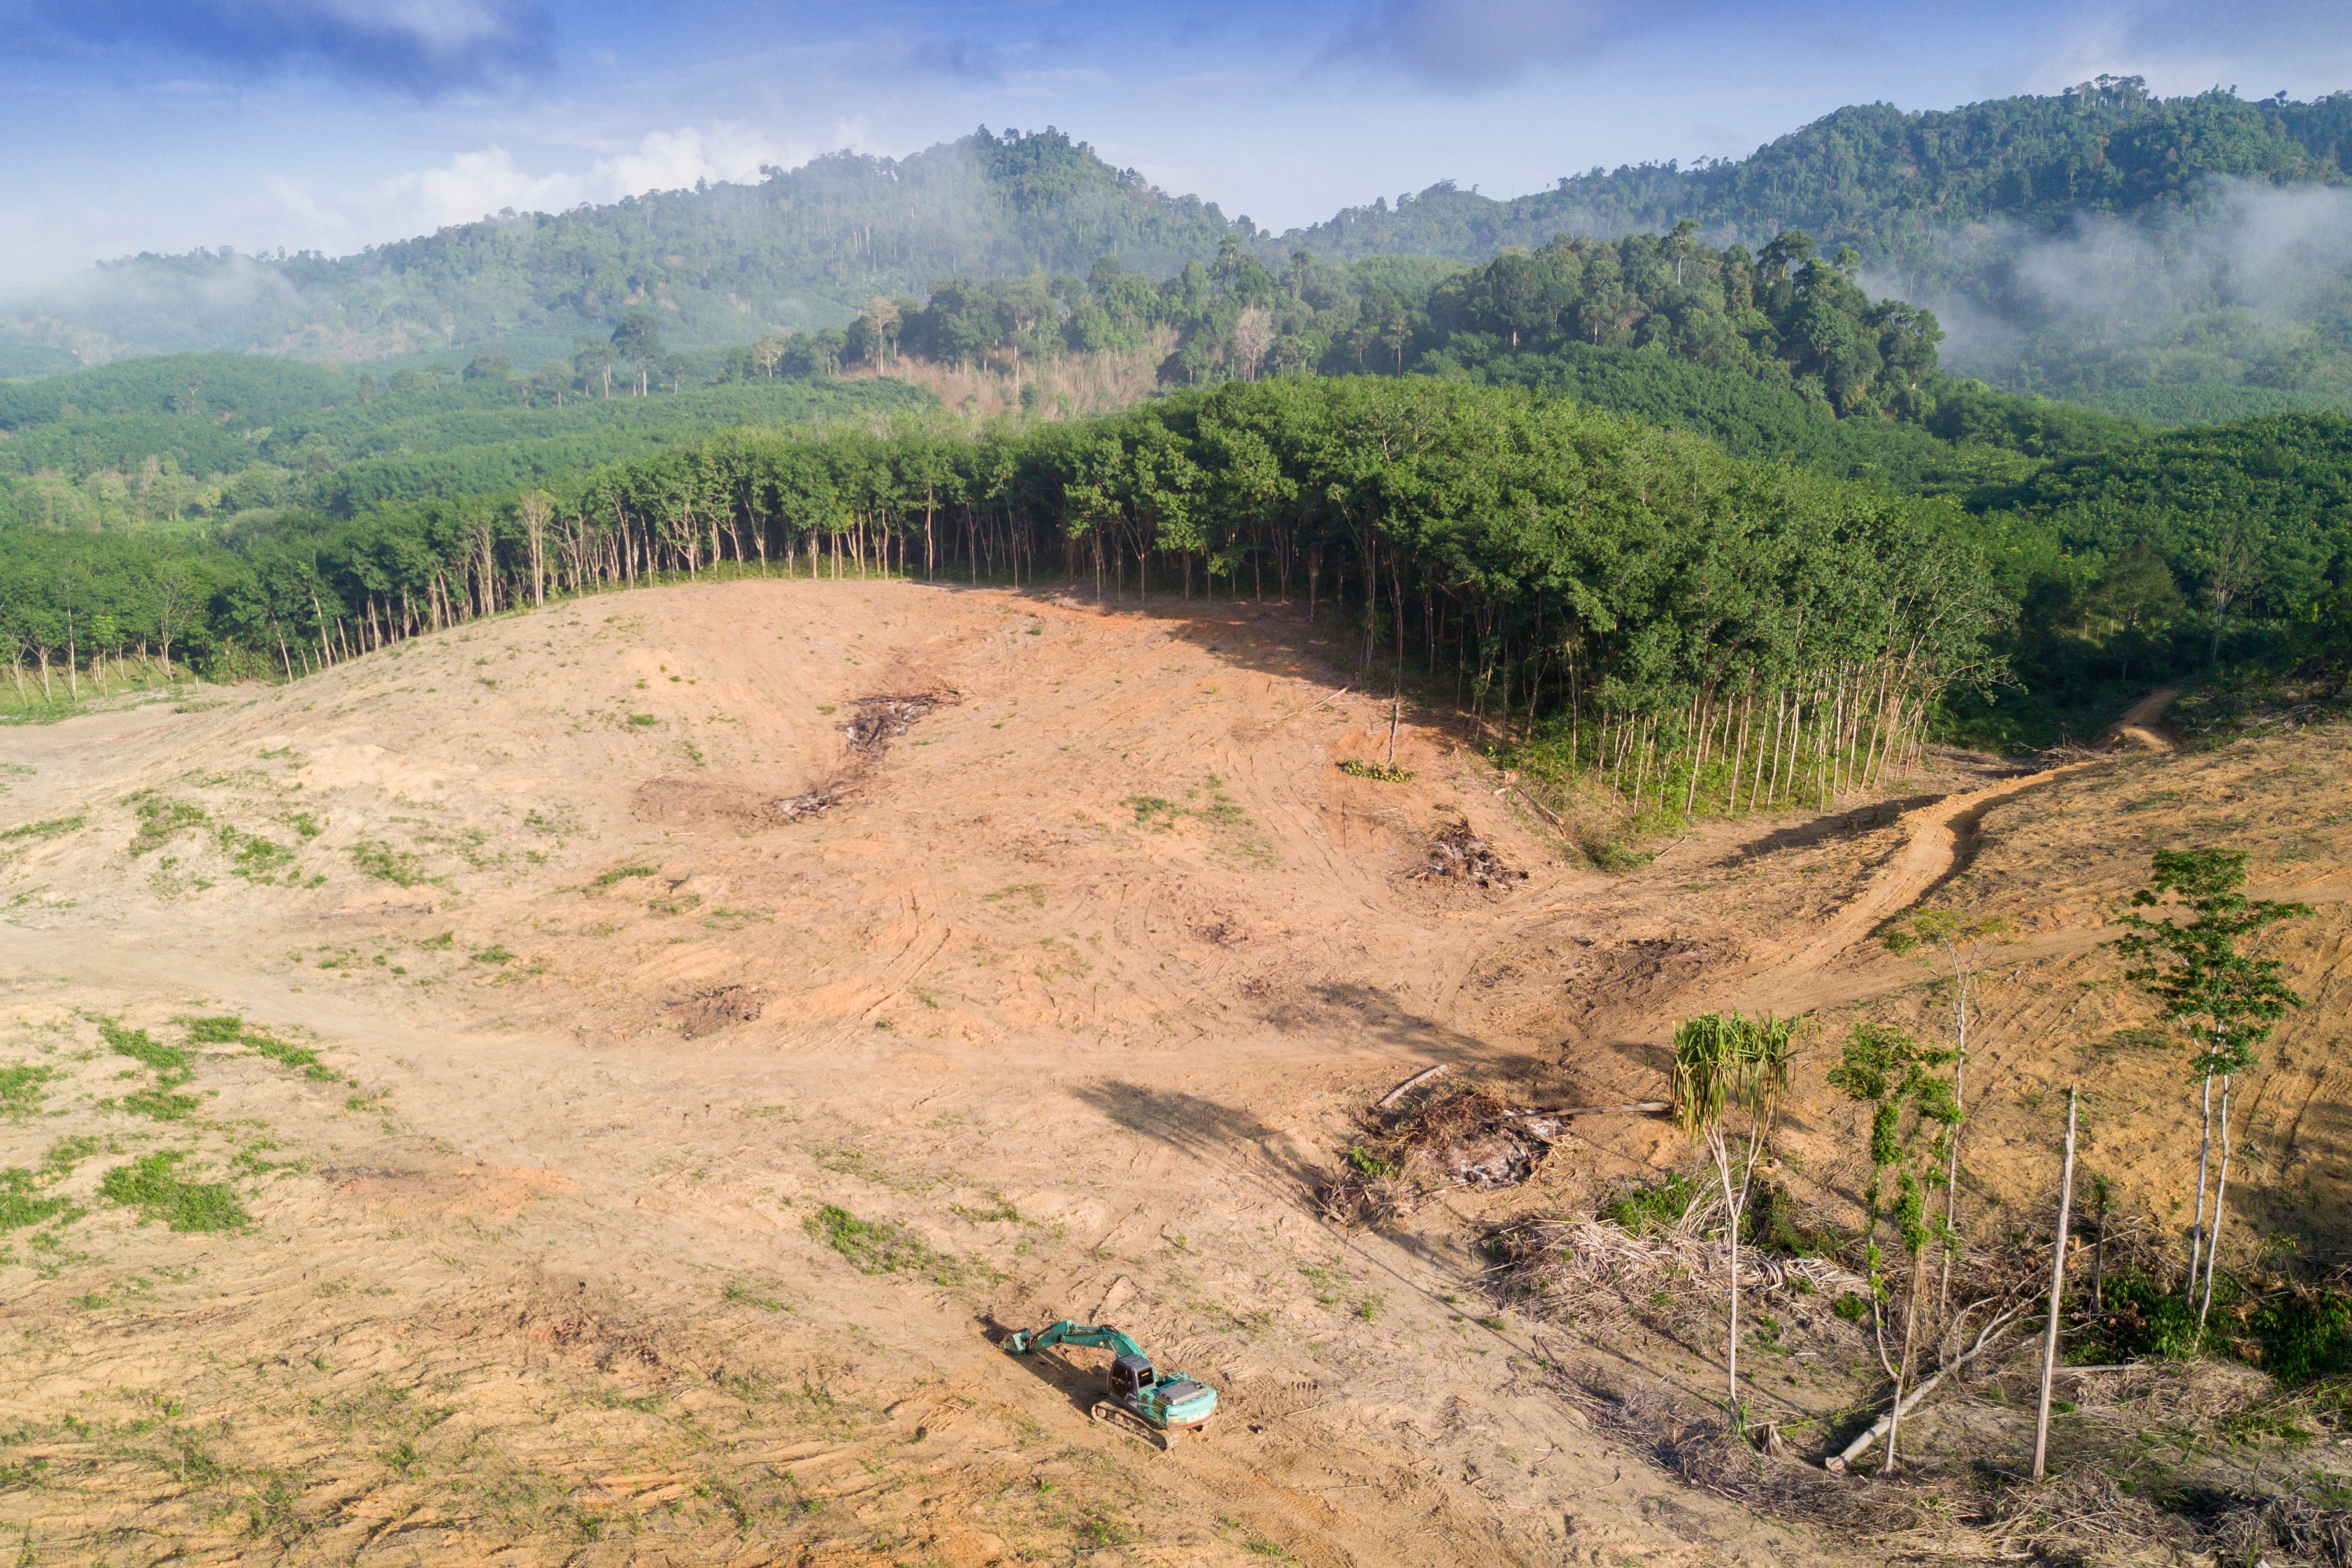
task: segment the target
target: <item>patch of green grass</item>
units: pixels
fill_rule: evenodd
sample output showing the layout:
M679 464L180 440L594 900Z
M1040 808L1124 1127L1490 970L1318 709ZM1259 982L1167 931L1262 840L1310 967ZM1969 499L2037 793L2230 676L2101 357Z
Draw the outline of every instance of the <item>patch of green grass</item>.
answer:
M1076 1532L1082 1541L1096 1548L1108 1548L1128 1544L1133 1538L1129 1531L1115 1521L1097 1514L1087 1517L1076 1527Z
M167 1073L187 1071L192 1059L189 1052L182 1048L164 1046L153 1040L145 1030L128 1028L111 1020L101 1020L99 1026L101 1037L114 1052L139 1061L152 1068Z
M262 1031L248 1029L240 1036L242 1043L256 1053L287 1067L302 1068L307 1076L315 1081L336 1082L340 1075L321 1062L314 1050L280 1040Z
M130 852L135 858L161 847L174 833L202 825L207 818L203 807L190 803L173 801L152 791L143 791L131 797L138 826L130 845Z
M300 811L285 813L278 820L295 830L299 837L306 840L318 837L323 829L310 813Z
M1412 771L1389 765L1359 759L1347 759L1339 763L1339 771L1349 775L1383 783L1408 783L1415 776Z
M512 962L516 954L502 945L495 944L474 952L470 955L470 962L494 965L500 965Z
M1601 1208L1601 1216L1636 1237L1671 1228L1685 1217L1703 1194L1699 1184L1678 1173L1672 1173L1654 1185L1631 1188Z
M163 1221L170 1230L184 1232L216 1232L241 1229L250 1225L251 1218L227 1184L189 1181L177 1173L186 1152L176 1150L160 1150L109 1171L100 1184L100 1194L115 1205L138 1210L143 1221Z
M229 1015L183 1018L182 1022L187 1029L190 1045L237 1043L244 1033L244 1025L240 1016Z
M379 840L364 840L353 845L351 852L355 866L363 875L404 888L415 886L427 880L427 876L414 855L395 849L386 842Z
M1586 857L1597 869L1614 874L1622 874L1640 869L1649 864L1653 856L1615 841L1587 841L1580 846Z
M416 945L422 950L430 951L448 951L454 946L454 931L445 931L435 937L419 940Z
M75 1135L61 1138L55 1142L44 1156L43 1166L44 1173L54 1173L60 1176L70 1173L79 1161L98 1152L101 1146L100 1139L90 1135Z
M1181 810L1175 802L1156 796L1136 795L1128 797L1123 803L1134 811L1136 826L1163 831L1171 828Z
M597 887L608 887L625 879L656 876L658 868L648 865L631 864L613 868L593 879L592 885Z
M231 874L256 883L274 883L279 871L290 867L297 858L295 850L258 836L244 834L225 824L218 832L221 849L231 858Z
M40 1064L20 1063L0 1067L0 1117L20 1118L37 1110L44 1092L42 1088L54 1075L54 1068Z
M202 1107L200 1097L173 1092L173 1080L167 1079L157 1086L137 1091L114 1103L114 1108L164 1121L182 1121Z
M79 829L85 825L85 817L79 815L71 817L54 819L23 825L16 827L0 831L0 842L43 840Z
M627 721L630 725L639 727L648 727L657 725L659 721L656 715L632 713L627 716Z
M20 1168L0 1169L0 1232L43 1224L72 1211L79 1212L68 1198L37 1195L35 1173Z
M942 1285L953 1284L962 1277L965 1266L953 1256L935 1250L898 1222L860 1220L837 1205L826 1205L803 1223L806 1232L834 1248L866 1275L911 1271Z
M796 1310L789 1305L758 1293L746 1284L740 1281L729 1284L722 1293L722 1300L755 1307L772 1313L788 1313Z

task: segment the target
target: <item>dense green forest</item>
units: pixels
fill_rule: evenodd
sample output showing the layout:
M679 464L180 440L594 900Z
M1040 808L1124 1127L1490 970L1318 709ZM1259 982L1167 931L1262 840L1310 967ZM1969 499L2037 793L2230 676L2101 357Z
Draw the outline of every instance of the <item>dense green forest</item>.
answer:
M1159 284L1106 255L1076 275L951 280L925 300L877 300L845 328L677 354L663 343L651 312L631 312L608 338L577 336L567 355L524 374L496 351L478 351L462 375L318 367L255 355L160 356L0 388L0 516L55 528L218 520L272 507L305 504L341 517L380 502L517 489L724 425L844 418L911 405L895 380L836 380L842 371L887 372L908 356L1019 372L1045 359L1173 342L1159 376L1171 388L1307 372L1413 373L1527 385L1709 436L1736 456L1774 458L1842 477L1882 479L1906 490L1960 490L2021 479L2039 458L2131 439L2134 427L1953 382L1936 371L1935 321L1896 301L1871 300L1801 235L1780 236L1759 258L1696 243L1686 231L1503 257L1482 268L1391 257L1333 265L1301 257L1278 275L1235 242Z
M519 380L494 360L463 378L404 370L381 382L363 369L344 372L254 355L158 355L0 389L0 522L75 530L227 522L240 516L301 505L341 517L393 500L505 492L735 424L868 420L929 403L900 381L726 380L719 360L650 382L648 396L609 395L598 372L610 359L609 343L559 376Z
M1012 368L1065 353L1137 346L1157 328L1176 335L1160 379L1172 387L1295 373L1413 374L1528 386L1710 437L1736 456L1772 458L1840 477L1878 479L1904 489L1959 492L2021 479L2045 457L2111 447L2142 434L2135 424L2048 402L1997 394L1939 371L1936 318L1896 300L1872 300L1854 281L1850 253L1824 259L1801 232L1779 234L1759 255L1702 244L1687 224L1666 235L1554 243L1529 256L1511 252L1478 268L1392 257L1327 264L1301 252L1278 274L1234 242L1157 286L1106 256L1087 275L949 282L926 300L876 300L842 333L816 334L820 363L887 367L901 355ZM746 353L750 367L789 365L792 341L768 338Z
M719 570L948 575L1020 584L1042 572L1086 582L1105 597L1286 595L1337 616L1366 659L1409 669L1496 722L1549 723L1570 766L1601 770L1635 798L1668 807L1822 797L1915 750L1945 689L1987 671L1987 642L2004 609L1954 509L1726 456L1708 443L1521 391L1420 379L1290 377L1183 394L1109 418L990 429L727 433L512 497L393 505L348 521L305 517L205 550L147 533L16 533L0 566L0 619L16 643L18 678L51 694L93 658L179 660L219 672L297 674L452 622L559 595Z
M1716 746L1755 720L1749 692L1786 723L1823 693L1843 713L1870 640L1924 615L1936 629L1871 700L1890 703L1879 744L1916 744L1932 699L1973 738L2042 743L2147 680L2248 661L2338 668L2352 650L2352 420L2287 416L2064 455L1968 498L1919 498L1728 454L1719 445L1519 388L1434 378L1290 376L1178 393L1109 419L966 426L912 412L838 421L824 431L764 428L673 438L647 455L571 468L537 485L436 496L430 484L336 515L315 505L258 509L205 530L131 526L79 533L19 525L0 531L0 626L22 675L54 697L96 661L166 658L224 677L289 675L435 625L542 596L709 570L892 571L1013 582L1073 575L1101 592L1284 595L1339 617L1367 660L1400 660L1478 710L1566 723L1570 758L1591 765L1603 725L1647 724L1630 787L1728 788ZM1678 363L1644 351L1590 349L1633 370ZM1847 419L1830 429L1916 430L1881 419ZM646 408L693 398L691 392L611 401ZM1940 403L1937 418L1968 418L1966 398Z
M1382 257L1276 268L1234 240L1157 282L1104 255L1081 275L1036 273L875 301L844 328L679 354L642 311L521 375L495 350L478 352L461 375L405 370L383 379L251 354L141 359L0 389L0 619L21 668L63 671L142 649L223 674L266 673L255 661L274 646L280 678L353 648L513 601L529 561L532 594L586 590L723 561L1025 577L1108 574L1108 592L1173 574L1180 595L1271 575L1275 592L1333 605L1388 656L1461 683L1474 707L1517 710L1524 724L1566 705L1572 758L1587 724L1662 724L1658 764L1689 783L1726 680L1795 707L1803 677L1634 657L1664 608L1580 600L1583 631L1554 619L1557 571L1497 533L1478 509L1555 506L1591 476L1671 459L1793 532L1804 510L1903 518L1947 574L1968 562L1964 620L1976 629L1875 699L1914 744L1931 696L1957 733L2005 744L2038 743L2094 721L2136 683L2233 661L2334 658L2352 602L2352 425L2338 416L2280 416L2168 434L2063 405L1992 392L1939 368L1939 322L1859 285L1850 255L1823 258L1802 233L1776 235L1759 253L1667 234L1558 243L1479 265ZM909 359L992 365L1015 382L1041 360L1153 345L1165 395L1110 420L1031 415L980 430L947 418L928 395L886 373ZM1339 561L1366 527L1332 504L1348 484L1452 510L1440 532L1382 537L1402 575L1387 607L1367 603L1370 568ZM1639 526L1596 500L1616 548L1675 559L1686 542L1732 563L1753 543L1662 501ZM1337 460L1317 443L1395 423L1458 454L1344 481L1315 465ZM1609 629L1633 614L1643 639L1609 643Z
M2084 213L2126 215L2180 203L2219 175L2286 184L2343 184L2352 178L2352 93L2334 93L2312 102L2242 99L2221 89L2169 100L2148 94L2140 79L2104 78L2055 94L1992 100L1948 110L1905 111L1885 103L1843 108L1738 160L1634 165L1562 178L1554 189L1501 201L1443 184L1389 205L1384 199L1281 238L1331 258L1394 251L1478 258L1508 244L1538 247L1559 236L1667 230L1684 217L1750 242L1793 226L1829 245L1856 248L1865 263L1924 280L1954 281L1944 236L1961 227L2008 220L2049 232Z
M1486 262L1512 246L1539 254L1562 238L1672 232L1686 221L1713 244L1763 249L1786 229L1811 233L1830 254L1850 249L1881 291L1936 308L1955 333L1951 363L2001 387L2060 396L2163 424L2352 403L2352 311L2341 243L2352 227L2352 96L2245 100L2225 91L2159 100L2134 79L2104 79L2064 92L1910 113L1882 103L1840 110L1738 160L1597 170L1506 202L1444 184L1276 236L1196 197L1164 194L1056 131L975 134L898 161L838 153L751 184L660 193L558 215L507 214L341 258L212 254L134 257L12 310L0 372L56 369L59 356L228 348L341 361L496 345L525 367L564 354L581 332L602 338L630 310L650 311L673 343L705 347L844 326L872 301L915 300L1079 274L1105 253L1155 285L1242 249L1275 276L1381 256ZM2281 193L2320 199L2320 208L2282 214ZM2280 237L2296 258L2292 278L2279 272Z

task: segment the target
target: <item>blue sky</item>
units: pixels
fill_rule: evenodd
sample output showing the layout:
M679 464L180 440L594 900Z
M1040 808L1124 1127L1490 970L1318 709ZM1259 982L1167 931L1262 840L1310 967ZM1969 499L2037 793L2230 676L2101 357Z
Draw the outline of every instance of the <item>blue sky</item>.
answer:
M508 207L549 209L793 163L837 148L904 154L975 126L1060 127L1170 189L1196 192L1276 229L1445 178L1510 195L1592 166L1649 158L1735 156L1842 103L1884 100L1917 109L2061 87L2104 71L2142 75L2165 93L2221 85L2305 98L2352 86L2352 8L2336 0L1208 0L1149 6L1076 0L752 5L729 0L0 0L0 127L12 154L0 183L0 289L41 282L114 255L206 246L346 251Z

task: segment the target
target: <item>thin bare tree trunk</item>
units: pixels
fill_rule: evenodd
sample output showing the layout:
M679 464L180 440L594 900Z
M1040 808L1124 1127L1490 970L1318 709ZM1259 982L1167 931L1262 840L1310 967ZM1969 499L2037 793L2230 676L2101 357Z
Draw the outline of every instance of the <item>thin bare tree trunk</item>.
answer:
M1904 1393L1912 1377L1916 1361L1917 1321L1920 1314L1922 1282L1926 1261L1924 1249L1913 1254L1902 1353L1895 1380L1895 1394L1886 1434L1885 1447L1880 1474L1892 1474L1898 1462L1899 1426L1905 1405Z
M2203 1079L2203 1126L2198 1171L2197 1204L2192 1237L2192 1253L2185 1301L2193 1302L2197 1300L2200 1268L2203 1261L2206 1199L2212 1120L2211 1110L2212 1078L2209 1073Z
M2045 1478L2049 1421L2057 1352L2071 1208L2077 1124L2077 1090L2070 1086L2063 1163L2040 1387L2032 1478L2038 1482Z
M2199 1331L2201 1339L2212 1301L2214 1276L2218 1266L2219 1238L2223 1221L2223 1200L2231 1161L2232 1144L2230 1128L2232 1077L2223 1076L2220 1121L2221 1136L2222 1156L2214 1189L2214 1206L2207 1251L2201 1301L2199 1315Z

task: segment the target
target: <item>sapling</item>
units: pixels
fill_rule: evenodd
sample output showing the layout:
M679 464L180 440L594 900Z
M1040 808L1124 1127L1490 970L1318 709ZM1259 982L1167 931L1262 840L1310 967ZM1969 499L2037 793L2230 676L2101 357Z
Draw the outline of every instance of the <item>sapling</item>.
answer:
M1902 1353L1893 1372L1896 1388L1881 1473L1890 1473L1895 1467L1903 1399L1915 1370L1927 1252L1931 1243L1941 1243L1948 1260L1954 1235L1948 1221L1939 1223L1931 1215L1930 1191L1946 1179L1942 1169L1961 1115L1953 1082L1940 1072L1960 1061L1958 1048L1927 1047L1901 1028L1867 1022L1856 1025L1844 1043L1840 1066L1827 1074L1830 1085L1873 1110L1870 1145L1873 1173L1865 1194L1867 1260L1874 1303L1887 1297L1877 1236L1881 1221L1891 1218L1907 1258L1908 1268ZM1884 1206L1889 1173L1893 1176L1893 1207Z
M1738 1382L1739 1230L1757 1163L1769 1141L1779 1098L1785 1091L1798 1021L1716 1013L1687 1019L1675 1031L1672 1111L1678 1128L1703 1144L1717 1169L1726 1205L1729 1258L1727 1369L1729 1415L1736 1430L1744 1425ZM1736 1157L1732 1146L1736 1137L1741 1147ZM1736 1118L1741 1124L1736 1134L1730 1124Z
M1977 983L1991 950L2008 939L2014 927L2007 918L1940 910L1921 911L1888 931L1883 941L1896 955L1920 954L1922 962L1951 985L1954 1050L1950 1087L1955 1112L1965 1118L1965 1080L1971 1009ZM1958 1229L1958 1171L1961 1127L1957 1121L1947 1141L1944 1226L1957 1237ZM1938 1289L1938 1311L1948 1307L1952 1252L1947 1247Z
M2311 912L2307 905L2248 899L2244 894L2246 858L2243 852L2207 849L2155 852L2149 883L2132 896L2133 908L2158 910L2154 916L2126 912L2118 921L2132 931L2110 944L2127 960L2126 976L2157 999L2190 1044L2190 1076L2201 1082L2201 1133L2186 1302L2198 1308L2198 1333L2202 1336L2210 1307L2231 1149L2229 1124L2233 1078L2255 1063L2254 1050L2289 1007L2300 1006L2303 999L2281 980L2282 963L2240 952L2240 942L2277 922ZM2208 1181L2215 1122L2212 1089L2220 1079L2222 1163L2212 1188L2212 1223L2207 1224Z

